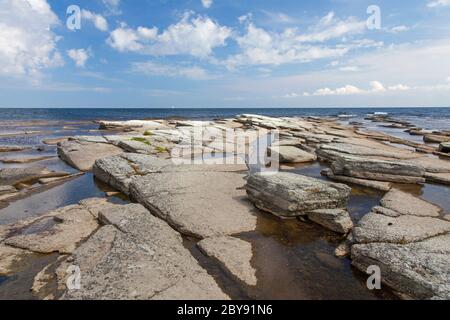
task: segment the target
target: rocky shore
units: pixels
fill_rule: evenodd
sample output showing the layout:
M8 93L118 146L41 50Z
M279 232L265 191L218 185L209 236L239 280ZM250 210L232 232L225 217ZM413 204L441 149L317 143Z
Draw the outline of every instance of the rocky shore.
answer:
M19 263L29 255L58 253L58 258L36 275L32 289L34 295L42 299L228 299L232 297L186 246L186 239L193 239L204 258L218 266L228 277L248 287L257 286L258 276L252 245L240 236L257 230L258 217L268 214L280 219L299 219L336 234L343 239L335 254L342 259L349 259L362 276L373 265L380 266L382 283L402 298L425 299L450 299L450 222L444 209L404 190L406 186L420 187L425 184L450 185L449 132L427 132L409 123L384 116L372 116L370 120L393 128L405 130L412 135L424 135L424 144L361 128L358 124L344 125L336 119L309 117L276 118L247 114L235 118L206 121L168 120L98 121L99 134L49 139L42 143L49 145L57 144L57 155L77 172L56 171L30 161L28 166L0 169L0 202L11 202L42 186L63 183L87 172L132 201L127 204L116 204L101 198L92 198L28 219L0 226L0 275L11 275ZM382 193L380 204L359 218L349 212L351 192L363 188ZM302 175L292 170L298 165L319 163L324 167L321 178ZM72 266L81 272L81 288L67 286L73 278ZM27 149L19 146L0 146L0 152L19 152ZM253 163L256 158L263 158L263 162Z

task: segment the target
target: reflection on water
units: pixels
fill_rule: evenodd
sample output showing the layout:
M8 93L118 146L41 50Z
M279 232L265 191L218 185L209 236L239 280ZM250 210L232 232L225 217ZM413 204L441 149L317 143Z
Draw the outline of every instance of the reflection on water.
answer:
M423 199L427 201L437 205L443 209L444 214L450 213L450 187L441 185L427 183L423 186L419 185L396 185L396 189L397 188L410 193Z
M26 257L20 261L17 266L14 266L15 274L9 277L0 277L0 300L35 300L37 299L32 293L30 289L33 286L34 278L42 269L51 263L55 262L59 254L39 255L41 254L33 254Z
M376 293L368 290L365 284L366 280L358 272L354 273L349 260L336 258L333 253L342 240L341 236L326 230L315 224L294 219L284 220L265 214L259 214L257 231L241 235L240 238L252 243L253 249L252 265L257 271L258 285L252 288L247 288L249 297L256 299L370 299L384 298L388 299L394 296L382 290Z
M22 219L34 217L64 206L75 204L84 199L94 197L105 198L105 191L112 190L102 183L94 179L93 174L89 173L58 186L41 191L23 199L11 203L6 207L0 210L0 225L14 223Z

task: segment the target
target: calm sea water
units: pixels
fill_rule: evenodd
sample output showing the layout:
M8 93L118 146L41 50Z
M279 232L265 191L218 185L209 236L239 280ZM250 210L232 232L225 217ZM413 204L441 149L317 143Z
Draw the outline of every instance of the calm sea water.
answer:
M15 121L28 120L98 120L102 119L113 120L127 120L136 119L159 118L177 117L193 119L208 119L234 117L239 114L248 113L258 114L270 116L335 116L343 114L354 115L356 120L363 118L368 114L376 112L385 112L397 117L408 120L425 128L434 129L448 129L450 126L450 108L251 108L247 109L243 108L226 108L218 109L214 108L206 109L65 109L12 109L6 108L0 110L0 121L11 120Z

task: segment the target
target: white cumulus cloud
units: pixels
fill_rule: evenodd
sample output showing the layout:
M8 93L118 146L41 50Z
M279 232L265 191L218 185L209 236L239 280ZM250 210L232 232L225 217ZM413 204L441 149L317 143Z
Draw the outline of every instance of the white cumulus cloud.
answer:
M68 56L74 61L77 67L85 67L85 65L90 56L88 51L84 49L72 49L67 51Z
M63 60L56 46L58 38L51 29L60 23L57 17L46 0L1 0L0 6L0 75L8 75L19 76L21 75L38 76L43 69L63 65Z
M108 32L108 23L107 21L102 15L94 13L90 11L83 9L82 12L82 18L84 19L92 22L98 30L106 32L107 30Z
M446 6L450 6L450 0L431 0L433 1L429 1L427 5L429 8L442 7Z
M208 8L210 8L212 6L213 2L213 0L201 0L203 7Z
M368 45L366 42L362 43L349 41L334 46L323 44L324 42L335 39L340 39L345 36L349 36L363 32L365 28L365 22L352 17L343 20L338 18L331 12L321 19L305 33L301 33L295 28L288 28L281 32L273 32L256 26L252 21L252 15L247 15L240 18L240 23L246 23L246 33L235 38L242 52L228 58L224 63L228 68L233 69L242 65L278 65L290 63L308 62L314 60L326 58L336 58L341 57L353 49ZM369 45L373 46L372 41Z
M186 13L178 23L171 25L166 29L159 33L157 27L149 28L141 27L134 29L122 26L111 32L110 36L107 41L110 46L119 51L132 51L156 56L173 55L189 55L202 58L205 58L212 54L214 48L224 46L227 40L231 35L231 29L220 25L208 17L204 16L195 16L191 13Z

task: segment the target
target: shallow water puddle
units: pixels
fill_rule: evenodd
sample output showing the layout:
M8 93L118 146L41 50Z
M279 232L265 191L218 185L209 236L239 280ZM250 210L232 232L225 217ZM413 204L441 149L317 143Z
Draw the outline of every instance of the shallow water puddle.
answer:
M240 239L250 242L253 248L253 257L251 264L255 268L258 281L256 287L250 287L234 280L228 276L213 262L204 256L195 248L195 244L191 244L190 250L208 272L214 276L224 291L233 298L240 299L285 299L289 300L306 299L397 299L389 290L369 291L366 286L366 278L362 273L352 268L350 260L335 257L335 249L345 238L323 228L311 222L294 219L281 219L255 209L258 217L256 231L239 235ZM350 199L349 210L355 221L371 211L372 206L378 205L383 193L359 188L354 188ZM319 163L301 165L287 171L325 180L327 179L319 174L326 166Z
M450 187L434 184L428 184L428 183L422 186L420 185L396 185L396 187L403 191L408 192L412 194L421 198L422 199L437 205L442 208L444 213L450 213Z
M79 203L81 200L94 197L105 198L105 192L113 190L111 188L95 179L90 172L80 177L74 179L54 187L44 188L25 198L11 203L0 210L0 225L14 223L20 220L41 215L61 207ZM113 196L110 201L118 201L119 203L123 200Z
M15 274L8 277L0 277L0 300L36 300L36 298L29 289L33 287L34 278L44 267L56 261L58 254L43 255L33 254L24 258L18 263Z
M343 239L340 235L330 232L312 223L304 222L295 219L285 220L261 213L258 218L258 226L256 232L241 235L240 238L253 244L253 257L252 264L257 271L258 285L253 288L248 288L249 296L256 299L363 299L394 298L388 291L372 292L367 289L363 275L358 272L354 272L349 259L339 259L334 256L335 249Z

